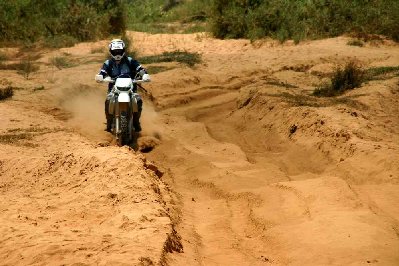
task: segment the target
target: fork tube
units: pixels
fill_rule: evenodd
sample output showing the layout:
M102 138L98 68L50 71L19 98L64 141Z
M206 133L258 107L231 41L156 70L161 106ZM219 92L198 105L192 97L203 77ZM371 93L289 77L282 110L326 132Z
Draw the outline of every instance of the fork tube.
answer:
M133 106L132 105L133 97L132 93L129 93L130 102L129 103L129 116L131 116L133 112Z
M119 120L120 116L120 112L118 98L119 94L115 95L115 130L116 134L119 134L120 132L120 128L119 130L120 125Z

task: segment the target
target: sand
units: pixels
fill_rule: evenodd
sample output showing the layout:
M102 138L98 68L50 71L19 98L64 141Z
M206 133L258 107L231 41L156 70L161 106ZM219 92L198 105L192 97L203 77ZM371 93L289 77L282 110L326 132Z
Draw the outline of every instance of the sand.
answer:
M398 76L389 76L366 83L361 87L336 98L321 99L310 96L315 87L324 82L339 64L355 60L366 68L399 65L399 46L389 41L367 43L364 48L346 45L350 38L345 36L329 39L303 42L297 45L266 40L252 43L246 40L216 40L203 33L182 35L150 34L130 32L129 36L142 56L177 50L201 53L203 62L193 68L175 63L160 64L174 69L152 75L152 82L146 86L153 98L145 97L143 116L143 132L136 146L116 147L110 134L104 132L103 103L107 86L94 83L94 77L104 57L103 53L92 53L93 49L105 46L107 42L83 43L70 48L49 51L38 50L40 71L27 80L13 71L0 71L0 81L21 87L11 100L0 102L0 192L1 198L0 233L0 265L53 265L68 264L84 265L326 265L399 265L399 93ZM54 56L65 56L77 63L73 68L57 69L49 63Z

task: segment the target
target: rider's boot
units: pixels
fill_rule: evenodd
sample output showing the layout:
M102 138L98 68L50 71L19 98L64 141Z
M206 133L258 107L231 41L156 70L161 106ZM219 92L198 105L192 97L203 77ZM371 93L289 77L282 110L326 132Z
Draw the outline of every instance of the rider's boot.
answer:
M109 105L109 101L110 100L106 99L105 104L105 108L106 124L106 129L104 129L108 132L111 132L112 128L112 124L113 120L112 114L111 116L108 111Z
M142 100L140 96L138 96L137 101L138 108L138 112L134 112L133 115L133 125L135 129L135 132L141 132L142 128L141 127L140 120L142 109L143 104Z

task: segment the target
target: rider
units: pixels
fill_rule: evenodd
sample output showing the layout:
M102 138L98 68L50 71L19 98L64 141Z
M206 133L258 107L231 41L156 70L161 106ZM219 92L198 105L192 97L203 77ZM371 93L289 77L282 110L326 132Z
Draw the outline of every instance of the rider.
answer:
M95 79L97 82L101 82L107 75L113 79L123 74L126 74L133 78L139 75L143 81L149 81L150 77L145 69L140 65L138 61L134 60L132 57L126 56L125 51L126 51L125 44L122 39L115 39L110 42L109 47L109 51L111 58L105 61L100 71L96 76ZM140 119L142 108L142 100L140 96L137 101L138 107L139 112L133 114L134 127L136 132L140 132L141 128L139 119ZM108 113L109 100L108 96L105 102L105 113L107 121L107 125L106 130L110 132L112 124L112 115ZM109 83L108 93L112 91L113 84ZM138 87L134 83L134 92L136 92Z

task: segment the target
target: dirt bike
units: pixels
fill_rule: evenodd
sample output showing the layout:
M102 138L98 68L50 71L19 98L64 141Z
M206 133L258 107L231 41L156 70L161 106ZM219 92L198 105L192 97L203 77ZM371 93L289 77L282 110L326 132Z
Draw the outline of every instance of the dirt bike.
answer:
M135 114L138 114L139 110L138 103L137 103L140 98L139 94L134 91L134 84L149 82L149 80L141 80L133 79L127 75L123 75L113 79L109 77L104 78L103 82L114 83L114 85L111 91L107 96L107 100L109 100L108 113L112 116L112 120L106 123L112 123L112 125L106 125L110 126L112 134L114 135L119 146L129 144L133 140L135 132L134 123Z

